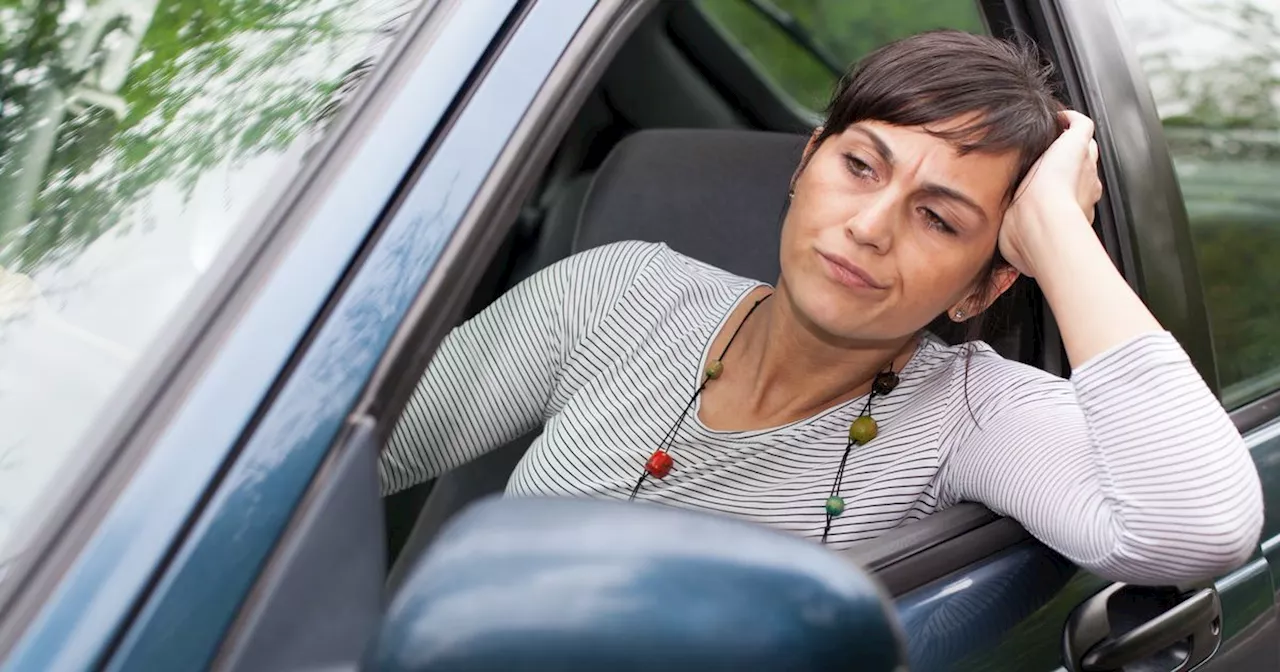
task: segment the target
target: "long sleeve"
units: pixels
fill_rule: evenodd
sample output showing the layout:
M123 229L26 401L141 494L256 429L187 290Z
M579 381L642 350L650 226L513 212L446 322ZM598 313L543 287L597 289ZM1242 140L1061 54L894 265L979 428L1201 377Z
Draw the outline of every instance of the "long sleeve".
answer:
M381 454L379 467L384 495L430 479L502 445L540 426L566 360L619 300L657 249L653 244L630 242L605 246L574 255L531 276L447 336L419 382Z
M995 366L974 365L975 387L992 390L973 407L980 409L946 455L938 478L945 499L975 501L1020 521L1032 534L1079 565L1107 579L1143 584L1168 584L1217 576L1239 566L1255 551L1263 520L1263 499L1258 475L1241 437L1171 334L1161 332L1142 335L1098 356L1076 369L1070 382L1041 375L1020 375L1004 381Z

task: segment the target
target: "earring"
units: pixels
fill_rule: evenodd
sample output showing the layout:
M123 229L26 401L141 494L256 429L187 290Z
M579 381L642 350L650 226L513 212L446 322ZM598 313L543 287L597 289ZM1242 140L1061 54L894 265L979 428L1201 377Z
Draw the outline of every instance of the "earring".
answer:
M965 315L962 309L955 309L954 315L956 320L963 320Z
M788 198L789 200L793 200L795 195L795 191L793 187L792 189L789 190L788 194Z

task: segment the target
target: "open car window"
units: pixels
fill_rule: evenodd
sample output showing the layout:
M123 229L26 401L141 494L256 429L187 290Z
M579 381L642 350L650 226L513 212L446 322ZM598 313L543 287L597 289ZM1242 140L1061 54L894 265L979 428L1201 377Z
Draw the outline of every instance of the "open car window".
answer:
M60 2L0 2L0 259L0 557L0 579L63 486L74 481L77 466L90 460L76 449L111 416L111 409L145 358L181 314L198 309L199 284L230 255L256 218L301 168L339 106L412 9L415 0L306 1L156 0L132 3Z

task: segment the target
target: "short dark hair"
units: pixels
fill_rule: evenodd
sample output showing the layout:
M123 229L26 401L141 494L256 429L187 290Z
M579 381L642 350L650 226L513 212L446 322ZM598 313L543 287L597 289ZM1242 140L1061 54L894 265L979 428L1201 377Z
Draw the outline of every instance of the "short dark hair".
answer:
M1035 161L1063 131L1060 113L1064 108L1054 95L1052 66L1042 62L1035 47L1025 42L1015 42L953 30L940 30L923 33L887 44L860 60L842 77L834 91L818 143L862 121L877 121L898 126L929 126L966 117L971 119L961 127L931 133L956 144L961 153L1018 151L1017 173L1005 197L1010 198Z

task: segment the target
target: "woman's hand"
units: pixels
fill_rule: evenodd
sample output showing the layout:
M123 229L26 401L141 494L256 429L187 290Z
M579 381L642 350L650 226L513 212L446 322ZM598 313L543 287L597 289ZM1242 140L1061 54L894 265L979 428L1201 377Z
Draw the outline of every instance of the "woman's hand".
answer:
M999 239L1000 253L1022 274L1035 277L1052 310L1072 365L1077 367L1110 348L1161 327L1116 268L1091 227L1094 208L1103 190L1097 174L1098 148L1093 139L1094 124L1086 117L1074 112L1064 112L1067 128L1038 161L1020 186L1002 224Z
M1088 117L1073 111L1062 112L1067 128L1032 167L1017 190L1014 198L1004 217L999 236L999 248L1003 256L1023 275L1034 277L1039 273L1039 262L1045 254L1054 254L1053 227L1089 227L1094 218L1095 206L1101 196L1102 186L1097 172L1098 148L1093 136L1094 124Z

